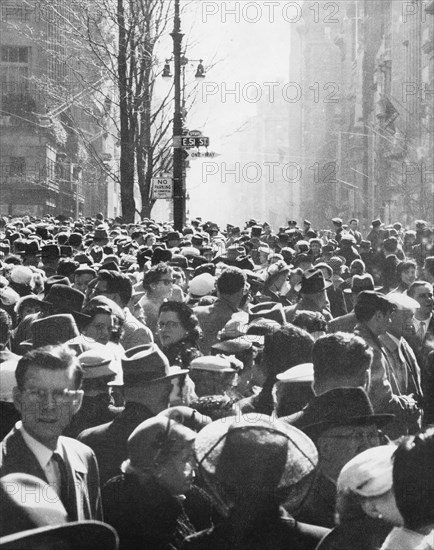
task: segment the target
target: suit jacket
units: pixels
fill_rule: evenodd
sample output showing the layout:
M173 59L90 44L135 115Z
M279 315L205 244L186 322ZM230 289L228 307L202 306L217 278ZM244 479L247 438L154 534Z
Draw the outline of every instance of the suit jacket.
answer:
M59 443L63 449L67 461L66 465L68 472L71 500L69 507L71 521L84 520L102 520L102 511L98 467L95 456L90 448L71 438L60 436ZM12 473L20 472L35 476L48 483L46 476L33 452L27 446L19 430L15 428L0 442L0 477Z
M134 402L127 402L125 408L115 419L108 423L84 430L78 437L78 440L87 445L95 452L100 470L100 477L102 486L111 478L120 474L120 467L123 461L127 459L128 454L127 447L127 442L129 437L135 428L142 422L154 416L152 412L145 406Z

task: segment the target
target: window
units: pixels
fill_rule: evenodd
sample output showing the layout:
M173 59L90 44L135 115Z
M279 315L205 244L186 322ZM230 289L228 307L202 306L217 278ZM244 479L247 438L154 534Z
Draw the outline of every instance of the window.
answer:
M15 46L1 46L1 61L8 63L28 63L29 57L29 47Z
M26 157L11 157L10 160L10 175L13 176L21 176L25 174L26 165L25 158Z

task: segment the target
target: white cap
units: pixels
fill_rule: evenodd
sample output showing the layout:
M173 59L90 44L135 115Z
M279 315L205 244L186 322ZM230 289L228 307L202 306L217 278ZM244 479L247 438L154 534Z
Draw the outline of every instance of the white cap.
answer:
M18 284L28 285L31 282L33 274L32 270L28 267L24 266L15 266L11 271L10 276L10 280Z
M200 370L216 372L237 372L232 368L230 360L226 357L216 356L203 356L197 358L192 361L190 367L194 370Z
M189 286L189 293L192 295L201 297L210 294L214 290L215 286L215 277L208 273L203 273L198 275L191 280Z
M419 308L420 306L419 302L404 293L393 292L386 295L387 298L396 306L398 310L411 310L413 311Z
M391 490L393 483L393 455L397 447L392 442L391 444L370 448L351 459L342 469L337 482L338 492L347 489L363 497L370 497L379 496L384 494Z
M16 291L9 287L5 287L5 288L0 289L0 301L3 305L8 306L10 306L15 305L20 298L20 296Z
M279 382L290 383L301 383L303 382L312 383L314 378L313 363L303 363L290 368L284 372L275 376Z

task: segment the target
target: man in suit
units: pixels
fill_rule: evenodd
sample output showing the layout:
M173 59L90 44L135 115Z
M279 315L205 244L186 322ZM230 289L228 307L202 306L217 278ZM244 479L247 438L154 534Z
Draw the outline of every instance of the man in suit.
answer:
M33 350L22 357L18 363L15 374L17 384L13 391L14 404L22 418L0 444L0 477L11 473L20 472L36 476L47 482L55 489L67 511L70 521L91 519L102 520L98 467L95 456L91 449L79 442L60 435L70 422L72 417L80 408L83 394L80 388L83 372L74 353L67 346L52 346Z

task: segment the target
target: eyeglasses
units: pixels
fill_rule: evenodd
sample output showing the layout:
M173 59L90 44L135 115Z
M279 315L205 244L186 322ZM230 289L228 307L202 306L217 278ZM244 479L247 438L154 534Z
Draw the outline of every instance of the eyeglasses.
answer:
M174 283L174 279L161 279L157 281L160 282L164 284L166 286L168 286Z
M22 393L27 395L30 402L37 403L43 402L47 401L50 394L54 402L58 405L66 403L70 403L78 400L81 395L83 394L83 390L70 390L66 389L60 390L49 390L41 388L30 388L23 391Z
M158 322L157 325L158 329L161 330L165 328L166 327L169 329L173 329L179 326L180 324L179 322L173 321L168 321L166 322Z

